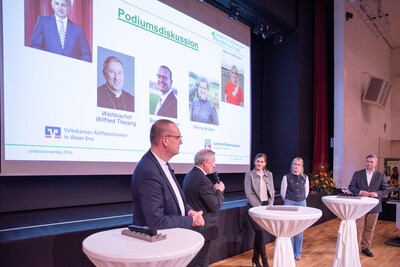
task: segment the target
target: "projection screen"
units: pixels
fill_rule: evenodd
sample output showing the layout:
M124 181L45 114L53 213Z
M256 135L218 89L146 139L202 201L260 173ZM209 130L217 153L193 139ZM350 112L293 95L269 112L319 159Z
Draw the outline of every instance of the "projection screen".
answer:
M250 31L248 27L234 20L208 4L195 1L157 1L115 0L69 0L68 7L63 7L64 0L2 0L2 69L1 98L2 102L1 127L1 175L131 174L142 156L150 147L149 134L151 125L158 119L169 119L177 124L183 137L180 153L170 160L177 173L187 172L193 164L194 154L201 149L208 148L216 152L217 172L243 172L249 170L250 156L251 77L250 68ZM167 97L175 99L175 106L164 109L161 104L168 103ZM64 13L66 31L55 18L62 18ZM116 95L112 90L120 90ZM176 6L181 12L171 7Z

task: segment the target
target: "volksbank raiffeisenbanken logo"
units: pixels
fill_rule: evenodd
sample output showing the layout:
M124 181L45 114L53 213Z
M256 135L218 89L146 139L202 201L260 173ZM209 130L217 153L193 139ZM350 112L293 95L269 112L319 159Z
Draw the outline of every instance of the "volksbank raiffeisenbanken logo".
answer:
M45 138L51 138L60 139L61 137L61 127L45 126Z

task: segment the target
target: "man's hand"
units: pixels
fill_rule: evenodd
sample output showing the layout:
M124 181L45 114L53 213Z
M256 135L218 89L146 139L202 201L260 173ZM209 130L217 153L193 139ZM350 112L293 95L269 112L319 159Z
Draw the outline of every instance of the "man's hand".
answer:
M204 226L205 224L205 222L203 216L202 217L203 211L199 211L197 212L193 210L190 210L188 213L188 215L193 217L192 227L193 226Z
M369 197L376 198L378 197L378 194L375 192L369 192Z
M369 197L370 195L370 193L366 191L362 190L361 190L359 194L364 197Z
M214 186L214 189L215 191L219 189L222 193L225 189L225 186L223 182L221 181L220 183L216 183Z

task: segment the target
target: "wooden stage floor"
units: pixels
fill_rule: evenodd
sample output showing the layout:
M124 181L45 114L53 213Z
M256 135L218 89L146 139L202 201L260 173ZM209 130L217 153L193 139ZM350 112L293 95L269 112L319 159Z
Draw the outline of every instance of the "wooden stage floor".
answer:
M340 220L337 218L308 229L304 232L303 249L301 260L296 262L296 267L309 267L332 266L335 252L337 237L337 232L339 228ZM366 267L380 267L399 266L400 262L400 247L386 245L385 242L389 239L395 237L400 237L400 230L396 227L395 222L378 221L376 227L371 250L375 256L371 258L360 253L361 266ZM251 266L252 250L236 256L215 263L209 266L216 267L241 266ZM266 248L269 265L272 267L273 259L274 242L266 244Z

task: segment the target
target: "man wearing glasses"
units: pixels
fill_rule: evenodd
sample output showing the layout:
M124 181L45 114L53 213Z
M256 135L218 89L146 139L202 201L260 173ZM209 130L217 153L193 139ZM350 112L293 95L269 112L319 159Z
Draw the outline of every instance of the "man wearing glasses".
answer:
M175 155L179 153L179 148L182 143L182 139L179 129L172 121L162 119L155 122L151 127L150 136L151 148L142 158L136 167L132 177L133 224L141 226L147 226L154 229L181 228L189 229L193 226L204 226L203 211L195 212L191 206L187 204L184 194L176 179L173 171L167 162Z
M177 118L177 99L172 89L172 73L170 69L166 66L160 66L157 73L157 87L161 92L161 96L154 111L154 115L168 117L173 118Z

